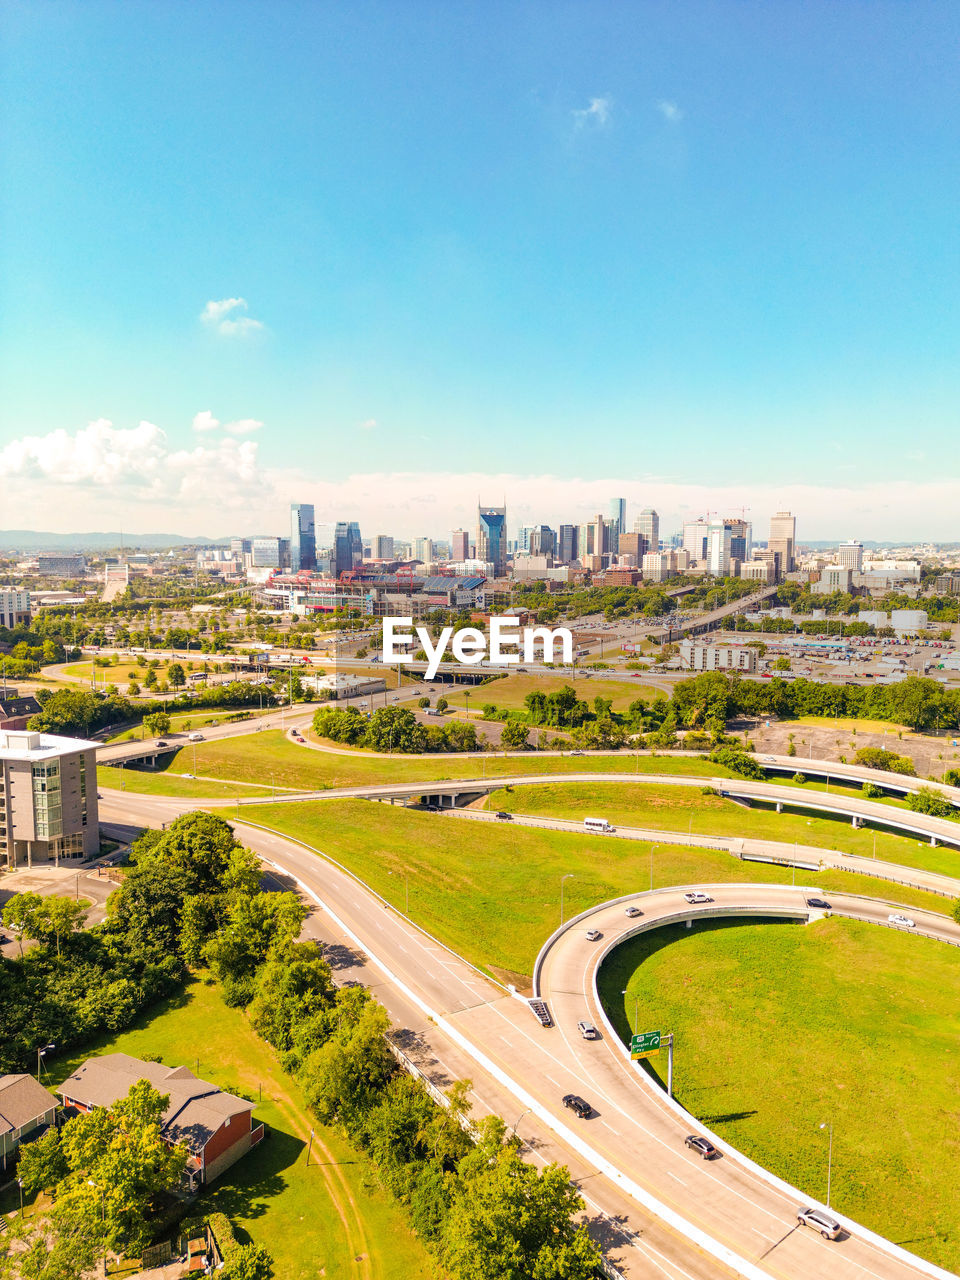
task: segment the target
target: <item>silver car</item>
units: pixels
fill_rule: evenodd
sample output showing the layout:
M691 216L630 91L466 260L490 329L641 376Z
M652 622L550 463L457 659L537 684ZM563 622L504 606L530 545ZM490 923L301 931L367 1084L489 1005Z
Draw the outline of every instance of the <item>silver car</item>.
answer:
M824 1210L810 1207L801 1207L797 1212L798 1225L814 1227L825 1239L836 1240L842 1232L841 1224Z
M600 1039L600 1035L595 1025L590 1022L582 1020L578 1022L577 1027L582 1038L586 1040L596 1040Z

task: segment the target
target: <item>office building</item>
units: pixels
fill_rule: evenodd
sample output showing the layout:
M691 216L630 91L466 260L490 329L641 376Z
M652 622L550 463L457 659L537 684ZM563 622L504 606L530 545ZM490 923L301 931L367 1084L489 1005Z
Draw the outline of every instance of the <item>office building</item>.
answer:
M588 522L581 524L578 528L577 542L578 554L577 558L584 564L585 558L594 554L595 548L595 535L596 529L593 523Z
M270 537L264 536L251 539L250 567L254 569L272 568L277 569L284 567L284 545L285 540L278 537Z
M699 518L693 521L686 521L683 525L683 548L688 554L691 562L704 563L707 558L707 544L709 533L709 524L705 519Z
M659 515L654 509L646 508L640 514L634 522L634 531L643 537L642 554L659 552L660 539L659 526Z
M849 592L852 584L852 570L848 567L842 565L834 564L825 566L821 571L820 579L812 585L811 592L818 594L830 594L836 591Z
M751 558L752 548L752 525L744 519L728 518L723 522L730 528L730 559L740 564Z
M768 549L776 554L775 567L778 579L794 571L796 567L795 557L796 541L796 519L791 513L782 511L771 517Z
M451 559L459 562L464 561L470 558L469 534L464 529L453 530L452 539Z
M679 645L681 666L692 671L732 670L749 673L756 672L758 659L757 649L749 647L710 645L684 638Z
M40 574L51 575L67 578L75 578L83 576L86 571L86 563L83 554L55 553L40 553L37 558L37 569Z
M18 625L29 626L31 614L30 592L17 588L0 588L0 626L11 630Z
M856 573L862 572L863 566L863 543L854 540L850 540L839 545L836 560L838 564L849 568Z
M498 578L506 574L507 564L506 507L479 506L476 548L476 559L492 563L495 567L495 574Z
M540 557L553 557L556 550L556 533L547 525L538 525L533 530L529 540L529 555Z
M635 531L621 534L619 538L618 552L619 556L629 556L638 567L640 567L645 553L645 539L642 533Z
M604 535L605 551L611 556L618 555L620 534L618 525L616 521L612 519L606 519L603 521L604 527Z
M313 504L297 503L291 505L290 565L292 572L316 570L316 548L314 508Z
M395 545L394 538L388 535L376 535L373 540L372 549L374 559L379 560L390 560L394 558L394 549Z
M576 526L569 524L559 525L556 558L566 565L577 559L578 547L578 530Z
M21 866L94 856L99 850L96 760L97 743L25 730L0 730L0 864L12 869Z
M521 555L528 555L530 552L530 543L534 530L534 526L520 526L515 546L516 552Z
M676 575L678 571L677 558L677 552L672 549L664 552L648 552L643 555L642 562L642 572L644 581L657 582L664 582ZM641 538L646 535L637 534L633 536Z
M235 537L230 539L230 548L231 558L235 559L242 567L245 557L252 555L252 539L239 537Z
M729 575L731 567L731 528L728 522L720 520L711 522L708 529L707 550L706 558L708 571L712 576L724 577Z
M340 521L335 525L333 556L333 569L335 578L350 572L362 563L363 542L358 522L348 522Z
M618 535L626 532L626 498L615 498L611 500L609 513L611 521L615 521Z
M435 557L435 546L432 540L428 537L423 536L414 539L414 552L413 559L423 564L433 563Z
M756 582L761 585L774 585L776 575L772 558L768 559L755 558L743 563L740 570L740 575L743 579Z

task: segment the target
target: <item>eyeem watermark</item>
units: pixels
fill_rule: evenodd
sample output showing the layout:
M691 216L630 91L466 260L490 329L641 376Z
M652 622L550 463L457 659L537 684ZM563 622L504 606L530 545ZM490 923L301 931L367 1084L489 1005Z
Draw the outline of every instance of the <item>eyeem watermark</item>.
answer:
M573 644L571 631L567 628L527 627L518 630L516 619L509 617L490 617L488 634L478 628L468 627L455 630L452 626L443 627L435 644L428 629L418 626L412 631L413 617L388 616L383 618L382 659L384 663L413 663L414 655L410 648L416 641L427 657L426 679L433 679L449 645L449 660L468 665L480 664L486 656L491 664L500 665L518 664L522 656L524 663L535 663L537 648L541 649L543 662L573 663Z

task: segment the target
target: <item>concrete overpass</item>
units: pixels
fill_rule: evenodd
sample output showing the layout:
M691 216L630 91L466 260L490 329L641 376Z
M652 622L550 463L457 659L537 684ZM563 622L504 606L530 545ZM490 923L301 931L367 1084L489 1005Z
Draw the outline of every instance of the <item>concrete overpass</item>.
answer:
M665 627L647 633L651 638L663 643L670 643L685 637L691 637L703 634L721 627L725 621L733 616L754 608L777 593L777 586L768 586L757 592L729 603L717 609L693 619L679 628Z

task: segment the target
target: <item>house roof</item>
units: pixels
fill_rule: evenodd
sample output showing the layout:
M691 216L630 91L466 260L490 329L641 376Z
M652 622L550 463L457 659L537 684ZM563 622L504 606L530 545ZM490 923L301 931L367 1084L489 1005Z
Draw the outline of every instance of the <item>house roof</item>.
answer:
M161 1133L168 1141L182 1143L198 1153L228 1118L251 1111L253 1103L224 1092L215 1085L200 1079L185 1066L170 1068L163 1064L140 1060L122 1052L89 1059L59 1087L60 1096L89 1106L109 1107L128 1094L130 1087L140 1079L147 1079L161 1094L169 1094L169 1103L163 1117Z
M38 700L32 696L23 696L21 697L0 697L0 717L5 719L33 715L39 713L42 709Z
M44 1088L30 1075L15 1074L0 1075L0 1135L28 1126L57 1105L57 1099Z

